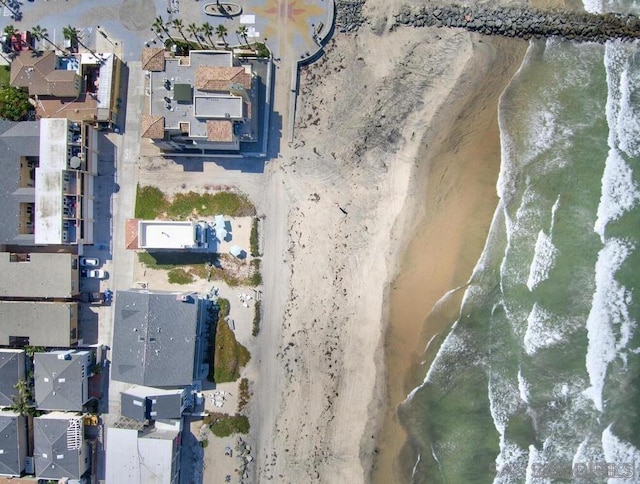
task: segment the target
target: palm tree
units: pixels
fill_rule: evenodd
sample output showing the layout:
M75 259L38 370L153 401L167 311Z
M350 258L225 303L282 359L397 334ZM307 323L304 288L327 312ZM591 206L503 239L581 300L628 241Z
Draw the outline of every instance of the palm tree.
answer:
M90 52L93 56L97 58L96 52L86 45L80 40L79 31L75 28L70 25L63 28L63 34L65 39L69 40L72 44L77 43L83 47Z
M247 46L249 46L248 40L247 39L248 31L246 25L240 25L236 31L236 35L238 35L243 38Z
M9 10L12 14L12 18L15 20L21 20L22 15L21 14L18 10L14 10L6 1L2 0L0 0L0 4L1 4Z
M228 31L224 25L218 25L215 32L218 38L222 40L224 42L225 48L228 47L227 41L226 40L226 36Z
M211 34L212 35L214 31L212 26L207 22L202 25L201 30L203 34L208 40L210 44L210 45L214 46L215 45L211 38Z
M194 23L192 23L188 25L186 29L189 33L195 37L197 42L202 50L205 50L204 46L200 40L199 34L201 30L201 28Z
M16 32L16 30L14 26L10 24L5 27L4 32L7 36L8 37L9 37L13 36Z
M151 30L162 40L161 33L164 33L174 44L175 42L168 29L162 17L158 15L153 22Z
M184 27L181 19L174 19L172 22L173 27L177 30L183 38L186 44L190 46L190 44L183 31Z
M57 50L65 50L61 49L48 38L48 32L46 28L39 26L41 25L37 25L31 28L31 32L33 37L37 40L44 40L53 46Z

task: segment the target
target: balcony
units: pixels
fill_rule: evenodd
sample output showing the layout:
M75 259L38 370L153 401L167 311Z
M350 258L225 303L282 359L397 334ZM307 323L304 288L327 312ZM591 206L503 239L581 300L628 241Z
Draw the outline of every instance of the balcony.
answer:
M64 219L77 219L78 203L76 197L70 196L63 196L63 207L62 211Z

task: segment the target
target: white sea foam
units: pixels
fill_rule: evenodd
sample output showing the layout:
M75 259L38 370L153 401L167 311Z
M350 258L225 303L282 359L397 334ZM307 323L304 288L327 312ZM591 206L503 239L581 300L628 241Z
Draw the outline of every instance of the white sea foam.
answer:
M522 374L522 369L520 368L518 372L518 386L520 398L524 403L529 403L529 399L530 387L528 383Z
M412 481L415 476L417 471L418 465L420 464L421 460L421 456L419 453L415 464L414 465L412 472ZM435 453L432 452L433 456L437 463L438 462L439 463Z
M595 440L595 435L590 432L579 445L573 456L572 463L572 468L575 469L580 464L596 462L602 462L604 459L602 448L599 442Z
M535 246L533 260L530 266L529 274L526 285L531 292L539 283L547 279L555 261L558 251L553 244L550 236L546 234L541 230L538 234Z
M552 237L553 233L553 232L555 224L555 217L560 204L560 194L559 194L556 200L556 201L552 207L551 221L550 226L549 232Z
M534 476L534 466L542 464L544 462L544 458L541 452L533 445L529 445L528 459L525 476L525 482L528 484L535 484L545 482L544 480Z
M638 77L638 70L626 68L621 74L620 79L620 88L621 94L619 115L616 128L620 148L630 156L638 156L640 153L640 114L638 107L634 101L639 96L640 80Z
M608 366L627 345L635 327L635 323L630 317L628 307L631 301L631 292L615 280L614 276L627 258L632 249L631 244L621 239L612 238L606 241L605 245L599 253L595 271L596 288L592 300L591 309L586 324L588 339L588 345L586 357L586 366L591 386L583 393L593 401L597 411L603 411L603 390Z
M627 476L630 474L623 474L623 469L634 470L633 479L629 478L609 479L609 483L628 483L637 482L635 473L636 471L635 466L640 460L640 451L635 447L629 443L623 441L612 432L610 424L602 433L602 446L607 464L614 464L616 467L616 474L619 476Z
M526 468L528 456L526 451L522 449L515 443L506 441L504 437L500 437L500 452L496 458L495 462L496 468L496 476L493 482L495 484L508 484L521 482L521 477L524 473Z
M594 13L601 13L603 8L603 0L583 0L583 4L584 8L587 12Z
M612 147L609 151L602 179L601 197L597 212L597 219L594 226L594 231L599 234L604 243L605 227L609 222L617 220L626 212L632 209L640 200L640 191L636 183L633 178L633 173L631 168L622 157L618 150Z
M411 399L417 390L421 388L426 383L430 381L435 373L440 367L445 354L451 352L462 351L465 347L465 343L458 335L456 329L459 325L457 320L452 327L449 333L443 342L435 358L428 371L422 384L411 391L411 392L406 399Z
M640 156L640 111L637 105L637 98L640 93L640 73L635 64L637 63L636 56L638 44L619 41L611 41L606 44L604 57L607 79L608 92L606 110L609 131L608 143L610 148L619 148L630 156Z
M532 356L540 349L551 347L563 341L564 337L563 329L570 329L569 327L559 323L552 313L541 307L536 301L527 319L527 328L524 337L524 348L527 354Z

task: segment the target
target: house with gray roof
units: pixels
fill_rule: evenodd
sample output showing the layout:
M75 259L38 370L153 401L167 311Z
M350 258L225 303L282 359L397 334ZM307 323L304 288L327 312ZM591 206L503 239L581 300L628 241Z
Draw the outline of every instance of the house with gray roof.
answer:
M79 294L79 272L78 255L69 253L40 253L36 252L24 253L0 252L0 272L3 276L0 280L0 298L42 299L70 299Z
M34 353L34 360L35 398L38 409L45 410L62 410L81 411L84 404L89 400L88 391L88 380L91 366L94 360L93 353L89 351L66 350L43 353Z
M0 349L0 407L10 407L13 403L13 397L16 393L15 386L19 381L25 379L25 351L17 349Z
M152 420L175 419L181 418L183 412L188 404L191 387L187 387L183 389L160 389L136 385L126 391L121 393L121 415L128 418L139 421Z
M49 479L54 480L65 479L80 479L88 470L90 466L90 455L88 443L84 440L84 429L81 415L71 412L53 412L39 417L34 418L34 456L36 475L37 479Z
M131 289L116 292L113 339L112 379L138 385L162 388L182 388L193 383L196 338L203 313L203 302L195 295L186 295L174 292L155 292Z
M27 430L25 417L13 412L6 412L0 412L0 476L21 476L25 469L25 465L27 454Z
M35 170L39 165L39 121L31 121L15 122L0 120L0 165L2 172L0 179L0 232L0 244L15 245L32 245L34 241L35 189Z
M78 302L22 301L0 300L0 345L26 345L50 347L64 347L75 346L78 342Z

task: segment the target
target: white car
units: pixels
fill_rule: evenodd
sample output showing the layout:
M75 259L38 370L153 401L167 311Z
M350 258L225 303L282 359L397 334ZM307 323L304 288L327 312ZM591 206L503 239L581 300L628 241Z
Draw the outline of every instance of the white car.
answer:
M102 269L93 269L89 270L83 270L81 271L81 275L82 277L98 279L103 279L106 277L106 273L107 272Z
M83 267L95 267L99 266L100 262L98 258L93 258L83 257L81 258L80 259L80 265Z

